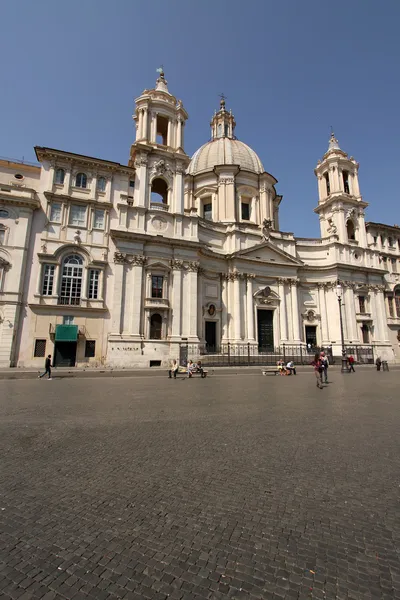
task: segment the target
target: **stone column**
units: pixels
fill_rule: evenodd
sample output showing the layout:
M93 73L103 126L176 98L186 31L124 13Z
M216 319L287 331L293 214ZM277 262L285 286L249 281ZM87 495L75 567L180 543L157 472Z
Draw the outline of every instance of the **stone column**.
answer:
M184 190L182 168L180 163L176 165L175 182L175 198L174 207L170 207L177 213L182 214L184 213Z
M203 330L203 281L202 277L203 271L201 267L199 267L198 273L198 277L197 308L197 333L200 341L204 341L204 336L205 334Z
M322 345L329 344L329 336L328 325L327 312L325 292L325 284L317 284L318 289L319 301L319 308L321 320L321 327Z
M293 332L293 341L300 341L299 315L297 286L299 284L297 280L291 280L290 284L291 286L291 296L292 310Z
M187 299L187 303L189 310L189 342L198 342L199 340L197 330L197 307L198 285L198 272L200 267L200 263L196 261L188 263L189 294L189 298Z
M240 283L241 281L239 272L233 272L233 291L234 307L233 305L234 329L235 341L241 341L241 313L240 290Z
M108 176L106 180L105 199L106 202L111 202L111 196L112 180L112 176Z
M113 300L112 321L112 325L111 329L112 333L118 334L122 334L122 306L124 302L125 274L125 267L124 263L127 256L115 251L114 258L114 280L113 285L114 291Z
M138 122L136 136L136 141L140 140L142 138L143 122L144 111L143 110L139 110L138 113Z
M228 283L227 275L221 272L221 307L222 311L221 316L221 341L225 342L229 339L228 320Z
M347 286L344 291L344 302L346 315L347 327L347 336L349 341L359 341L356 330L356 315L355 311L354 298L353 287L351 284L347 284Z
M143 122L141 134L141 139L143 139L147 140L148 136L148 109L144 109L143 114Z
M90 189L90 199L94 199L96 198L97 184L97 173L94 173L92 176L91 184Z
M178 148L182 147L183 149L183 139L182 130L183 132L182 125L182 121L181 117L178 117L177 124L176 146L176 148Z
M132 283L130 291L130 320L129 331L135 338L140 339L142 307L142 295L143 267L146 262L146 257L139 255L132 256L132 268L131 281Z
M373 319L374 329L374 342L382 341L381 326L379 315L379 308L377 298L378 292L375 286L371 286L370 298L371 298L371 309Z
M380 320L381 339L382 343L383 341L389 342L388 334L387 319L387 315L385 306L384 291L384 286L378 286L377 297L377 303Z
M264 220L265 219L269 219L268 200L268 196L267 189L266 185L262 185L260 188L260 223L262 224Z
M146 206L146 199L148 185L147 180L147 165L148 161L146 153L140 153L140 155L136 158L135 163L136 172L135 185L134 195L135 199L135 204L142 207Z
M71 183L72 171L72 167L68 168L65 173L64 184L63 193L68 195L70 191Z
M55 165L53 164L52 163L49 170L48 179L48 183L47 190L51 192L53 189L54 177L55 169Z
M254 327L254 312L253 289L253 280L255 276L251 274L247 274L246 279L247 291L246 289L247 311L247 338L249 342L255 342Z
M182 277L183 261L181 260L171 259L170 264L172 270L173 276L172 299L172 330L171 341L179 341L181 338L181 321L182 299Z
M278 283L278 294L280 298L279 314L280 322L280 336L282 343L288 340L287 318L287 314L285 288L285 279L279 277L277 281Z

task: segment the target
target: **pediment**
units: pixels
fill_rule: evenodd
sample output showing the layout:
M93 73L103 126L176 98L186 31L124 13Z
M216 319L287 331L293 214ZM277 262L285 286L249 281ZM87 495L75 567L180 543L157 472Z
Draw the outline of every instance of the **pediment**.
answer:
M253 260L259 262L286 264L293 266L303 265L303 262L277 247L269 241L257 245L245 250L237 251L233 256L237 258L241 258L249 260Z

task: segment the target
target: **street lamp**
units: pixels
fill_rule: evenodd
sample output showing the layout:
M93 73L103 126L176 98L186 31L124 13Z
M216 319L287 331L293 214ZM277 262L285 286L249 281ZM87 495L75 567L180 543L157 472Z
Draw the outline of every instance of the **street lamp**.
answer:
M341 340L342 350L342 360L341 373L349 373L347 362L346 351L344 341L343 323L342 312L342 305L343 289L339 282L336 288L336 293L338 300L339 307L340 323Z

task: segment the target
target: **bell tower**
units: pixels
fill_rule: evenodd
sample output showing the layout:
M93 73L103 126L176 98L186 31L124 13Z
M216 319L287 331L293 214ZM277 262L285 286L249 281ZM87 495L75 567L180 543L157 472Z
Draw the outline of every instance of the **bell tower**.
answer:
M150 220L145 218L147 211L157 211L174 214L176 223L174 229L176 235L182 235L182 220L184 212L184 184L183 179L186 168L190 161L184 150L184 128L188 115L184 108L181 100L177 100L169 91L164 72L161 67L154 89L146 90L135 101L136 106L133 118L136 124L136 138L131 147L129 165L136 169L134 187L134 206L137 210L136 228L146 232L146 223Z
M314 171L318 181L319 202L315 212L319 215L322 238L335 235L342 244L350 243L362 247L367 247L367 243L364 214L364 210L369 204L364 202L360 193L358 178L358 170L359 166L355 159L341 149L333 131L332 130L329 142L328 149Z

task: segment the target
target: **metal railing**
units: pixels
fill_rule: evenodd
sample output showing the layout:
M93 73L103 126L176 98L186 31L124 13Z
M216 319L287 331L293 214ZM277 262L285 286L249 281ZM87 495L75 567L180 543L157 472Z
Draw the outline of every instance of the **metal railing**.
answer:
M256 344L238 344L226 343L215 347L205 344L180 344L180 364L186 365L187 360L201 360L204 366L254 366L276 365L278 360L283 360L285 363L291 361L298 365L307 365L311 363L316 352L325 351L328 357L330 364L335 364L335 358L332 354L331 348L315 347L309 350L303 345L292 346L290 345L283 345L276 347L261 347Z

